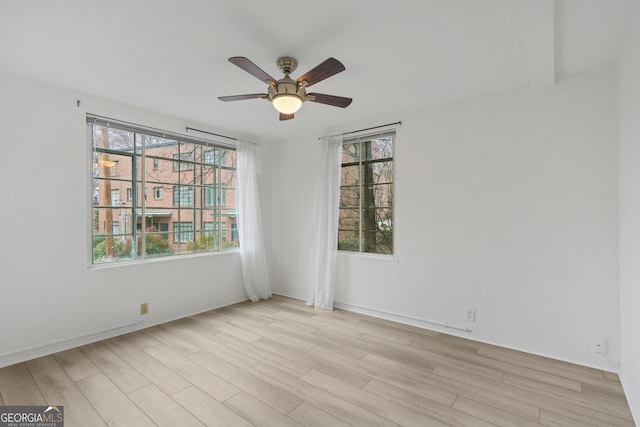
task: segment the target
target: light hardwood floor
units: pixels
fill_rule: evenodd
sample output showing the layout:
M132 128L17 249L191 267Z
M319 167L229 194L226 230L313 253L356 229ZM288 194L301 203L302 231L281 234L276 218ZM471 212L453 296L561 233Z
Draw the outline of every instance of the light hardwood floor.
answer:
M0 405L64 405L66 426L225 426L421 426L635 426L617 375L349 312L317 313L297 300L276 296L267 301L242 303L0 369Z

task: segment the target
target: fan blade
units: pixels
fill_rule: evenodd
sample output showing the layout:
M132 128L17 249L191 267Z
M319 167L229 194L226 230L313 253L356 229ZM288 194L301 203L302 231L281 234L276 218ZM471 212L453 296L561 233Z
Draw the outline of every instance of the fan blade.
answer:
M227 102L230 101L244 100L248 99L261 98L267 98L267 95L263 93L257 93L253 94L238 95L232 96L224 96L218 97L219 100Z
M310 101L324 104L338 107L345 108L351 104L352 98L343 97L323 94L317 93L309 93L306 100Z
M339 61L333 58L329 58L296 80L298 84L302 84L303 80L307 82L306 87L308 87L319 82L340 72L345 70L344 65Z
M294 118L294 114L286 114L280 113L279 121L280 119L280 121L293 119Z
M276 80L248 59L245 57L230 57L229 61L240 68L267 84L276 84Z

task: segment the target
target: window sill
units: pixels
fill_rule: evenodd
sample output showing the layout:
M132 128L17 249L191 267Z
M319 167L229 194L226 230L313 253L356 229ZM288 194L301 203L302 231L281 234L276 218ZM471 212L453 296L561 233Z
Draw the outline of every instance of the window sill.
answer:
M364 260L368 260L382 262L389 262L398 263L399 261L396 255L377 254L357 252L347 251L340 251L339 249L338 254L339 257L360 259Z
M91 264L83 271L87 272L113 268L129 266L135 266L149 264L168 262L172 262L184 259L190 259L204 257L231 255L240 253L240 249L232 249L218 252L209 252L179 255L153 258L139 259L98 264Z

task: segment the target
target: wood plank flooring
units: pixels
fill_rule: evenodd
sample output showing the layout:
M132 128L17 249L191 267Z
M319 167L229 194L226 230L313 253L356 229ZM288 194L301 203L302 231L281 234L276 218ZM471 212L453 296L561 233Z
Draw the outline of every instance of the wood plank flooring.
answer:
M0 405L65 405L65 427L110 426L353 426L635 426L617 375L349 312L318 313L297 300L278 296L256 303L245 302L0 369Z

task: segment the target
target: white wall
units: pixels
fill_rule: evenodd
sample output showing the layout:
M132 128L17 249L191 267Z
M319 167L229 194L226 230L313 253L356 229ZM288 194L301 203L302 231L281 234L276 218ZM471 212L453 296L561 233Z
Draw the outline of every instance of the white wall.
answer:
M616 100L615 70L606 70L575 77L543 89L514 91L430 109L402 117L386 118L403 121L397 133L396 170L396 260L341 255L336 301L343 306L422 325L445 332L609 370L616 368L591 350L591 336L607 339L608 359L619 361L619 303L618 286ZM273 153L273 264L276 292L306 299L312 208L319 134L303 140L281 142ZM439 322L474 330L471 334L421 323L414 319ZM477 321L469 324L463 320L467 306L477 309ZM361 127L386 123L384 119Z
M640 423L640 310L638 306L640 302L640 77L640 14L637 14L618 68L619 144L620 240L620 282L621 316L622 382L635 419Z
M609 360L619 361L619 302L622 298L623 380L631 403L640 396L640 343L633 325L640 324L639 314L632 305L638 298L640 235L636 229L640 203L636 159L640 158L638 115L640 108L638 37L637 30L620 69L621 213L622 296L618 293L617 228L616 74L611 70L581 75L544 89L515 91L430 109L402 117L381 118L379 124L400 119L396 160L396 258L391 260L341 255L337 301L348 307L377 310L377 314L451 333L613 371L608 362L590 351L590 336L607 338ZM88 182L85 112L90 112L178 132L199 124L0 74L0 133L3 137L3 165L0 176L5 185L0 220L5 225L0 253L0 366L245 299L238 253L164 260L146 264L87 270ZM308 295L309 247L319 134L305 139L280 143L265 151L262 180L262 200L271 260L275 292L305 299ZM420 323L411 319L431 320L474 329L471 334ZM477 308L477 323L464 323L463 313L468 306ZM150 302L150 315L141 317L138 313L140 302ZM141 324L124 329L110 330L142 320ZM346 131L379 123L358 123Z
M0 222L3 226L0 250L0 367L65 348L239 301L245 299L238 253L159 260L152 263L87 270L89 199L88 145L84 114L89 112L177 132L185 133L185 126L202 127L177 119L0 74L0 133L2 140L0 178L3 185ZM149 316L139 316L139 305L144 302L149 302ZM144 322L131 328L106 331L140 320ZM80 107L75 104L78 99L82 101Z

